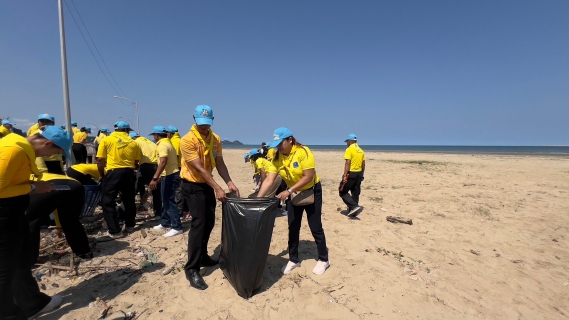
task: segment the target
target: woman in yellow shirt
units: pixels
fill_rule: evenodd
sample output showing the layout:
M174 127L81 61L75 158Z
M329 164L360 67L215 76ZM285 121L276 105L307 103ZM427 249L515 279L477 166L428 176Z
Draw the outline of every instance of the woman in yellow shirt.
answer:
M30 201L30 194L42 194L57 190L52 184L43 181L33 182L29 180L32 175L38 178L42 175L35 164L36 157L67 153L71 143L71 136L60 128L53 126L46 126L44 131L25 138L15 134L10 134L0 140L0 296L2 300L0 304L0 319L21 319L34 318L40 314L57 308L62 302L62 297L58 295L50 297L40 292L37 282L33 278L30 272L32 265L30 247L30 230L25 214Z
M262 154L256 149L252 149L249 154L251 159L256 165L259 171L260 175L259 191L255 195L258 197L274 197L276 194L280 185L281 185L282 179L277 173L277 169L271 162L264 158Z
M288 213L289 235L288 245L289 251L289 262L282 269L283 274L287 274L301 265L298 255L299 235L303 213L306 210L309 226L317 246L318 254L318 260L316 265L313 269L314 274L323 274L330 265L326 240L321 220L322 212L322 188L320 180L315 171L315 162L313 154L308 147L302 145L293 137L293 133L287 128L282 127L275 130L274 135L274 141L268 146L277 149L272 164L277 168L278 173L285 182L288 188L276 196L282 201L286 201ZM313 189L314 195L314 203L303 206L294 206L291 201L291 195L309 189Z

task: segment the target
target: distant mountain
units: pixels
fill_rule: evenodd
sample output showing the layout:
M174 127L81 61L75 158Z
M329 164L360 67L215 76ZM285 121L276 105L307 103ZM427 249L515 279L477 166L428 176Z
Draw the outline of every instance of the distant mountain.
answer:
M224 140L222 142L223 145L244 145L243 143L237 140L234 141Z

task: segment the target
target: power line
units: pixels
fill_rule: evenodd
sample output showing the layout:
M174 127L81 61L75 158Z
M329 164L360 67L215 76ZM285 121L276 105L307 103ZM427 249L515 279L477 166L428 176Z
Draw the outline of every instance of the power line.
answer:
M123 95L126 95L112 74L106 63L103 58L99 51L84 22L84 21L73 0L71 0L72 3L79 17L81 22L89 37L94 47L109 74L113 80L117 87Z
M111 86L117 95L121 95L119 93L113 84L112 84L104 71L101 66L93 52L82 31L73 14L67 3L67 1L64 1L64 2L68 9L70 14L79 30L80 33L97 64L107 81ZM125 105L126 106L125 102L120 101Z

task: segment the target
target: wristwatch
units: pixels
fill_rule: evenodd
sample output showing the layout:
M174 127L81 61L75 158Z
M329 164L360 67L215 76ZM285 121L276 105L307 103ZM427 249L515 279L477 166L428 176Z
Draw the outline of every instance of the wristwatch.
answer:
M36 193L37 189L36 185L33 183L30 184L31 189L29 194L32 195Z
M291 189L292 188L288 188L287 190L291 195L293 193Z

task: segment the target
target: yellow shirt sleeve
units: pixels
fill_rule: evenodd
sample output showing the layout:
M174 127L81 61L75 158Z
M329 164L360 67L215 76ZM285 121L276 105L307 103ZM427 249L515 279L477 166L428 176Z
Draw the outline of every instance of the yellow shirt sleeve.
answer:
M157 148L158 159L159 158L167 158L168 156L168 148L166 143L160 143Z
M352 154L353 149L352 147L348 147L345 152L345 154L343 158L346 160L351 160L353 155Z
M277 173L277 170L275 166L269 161L263 158L258 158L256 161L257 167L264 169L266 174L271 173Z
M106 139L104 138L100 143L100 145L99 145L96 157L99 158L105 158L106 160L107 154Z

